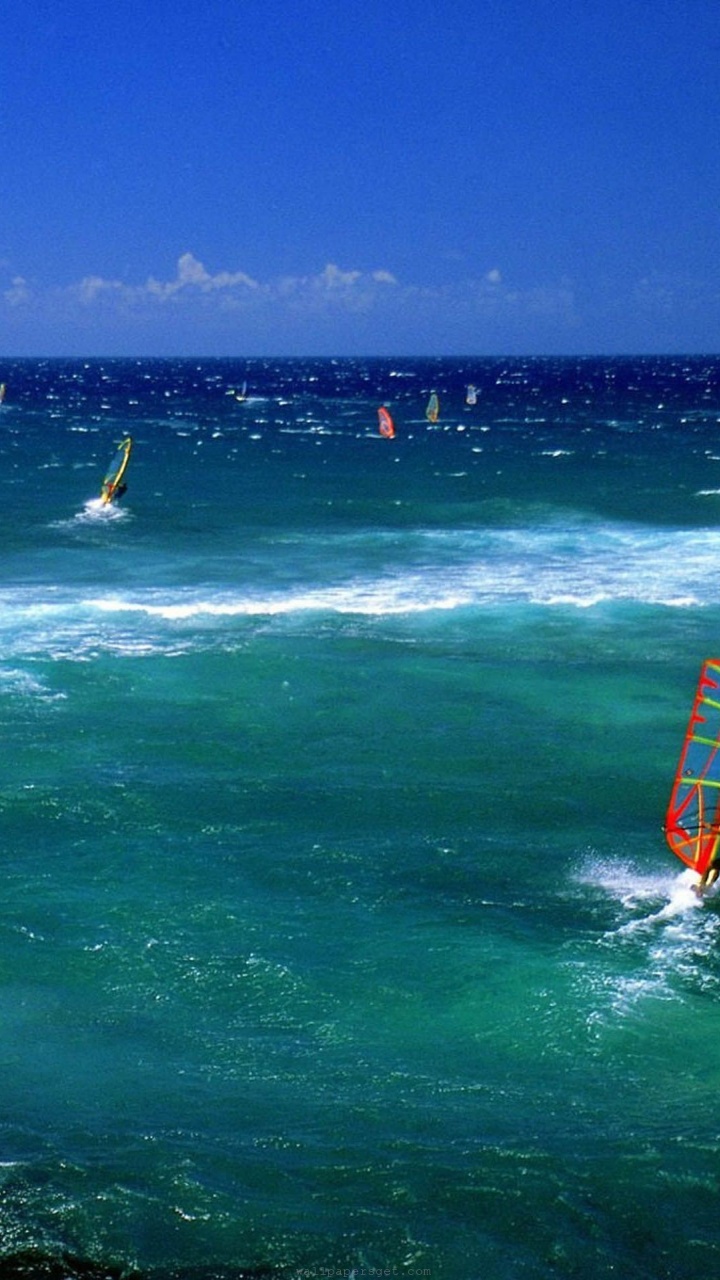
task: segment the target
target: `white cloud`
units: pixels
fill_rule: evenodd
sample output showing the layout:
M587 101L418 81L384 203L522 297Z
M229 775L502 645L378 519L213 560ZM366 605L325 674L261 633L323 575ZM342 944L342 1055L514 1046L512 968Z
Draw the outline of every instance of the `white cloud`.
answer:
M499 269L489 270L482 278L462 284L449 285L435 293L439 305L462 307L477 319L516 326L535 321L552 321L569 330L574 330L578 321L576 292L572 281L562 279L543 285L527 285L523 287L506 284Z
M263 333L293 346L313 334L332 335L333 340L349 334L344 343L387 343L403 332L433 331L441 348L450 342L484 346L490 333L497 342L515 334L556 331L562 335L576 332L579 321L575 291L570 281L556 280L540 286L507 282L497 266L472 279L463 278L437 285L422 279L407 285L386 268L364 269L328 261L319 271L257 280L243 270L211 270L189 250L178 257L173 273L166 279L151 274L142 284L93 273L63 288L30 287L19 274L7 282L0 303L17 334L20 321L42 330L91 335L96 342L104 331L117 346L123 333L132 334L132 341L153 342L160 333L167 342L172 334L212 335L213 342L235 342L240 334L247 340Z
M362 277L362 273L358 271L343 271L332 263L328 263L322 272L316 279L316 283L321 287L332 289L346 288L354 286Z
M97 296L106 293L124 293L125 287L120 281L106 280L97 276L90 276L84 278L77 287L78 292L83 302L92 303Z
M86 306L113 297L133 307L145 304L162 304L172 300L214 296L227 306L251 295L266 301L293 298L300 302L305 298L316 306L323 301L351 307L367 306L378 289L383 290L398 283L396 277L389 271L380 269L367 273L356 269L346 270L331 262L315 275L281 277L262 284L243 271L220 271L212 275L192 253L186 252L178 259L175 277L169 280L161 280L151 276L143 285L133 285L91 274L66 291Z
M20 276L15 276L12 280L9 288L5 290L3 296L6 302L12 307L19 306L29 301L31 297L31 292L25 279Z
M396 277L388 271L378 270L368 273L357 270L343 270L334 263L328 263L322 271L315 275L305 276L287 276L268 286L269 291L279 296L298 295L350 300L366 294L376 285L397 285Z
M177 264L177 273L175 279L164 283L151 278L145 287L148 294L160 297L170 297L182 291L195 289L205 293L221 290L230 290L242 287L255 290L259 287L257 282L242 271L232 273L224 270L212 276L200 261L188 252L180 257Z
M69 287L84 304L91 304L101 296L113 295L129 303L139 304L144 300L162 302L183 293L207 293L243 289L258 290L258 284L244 272L220 272L212 276L192 253L185 253L178 259L176 277L168 281L160 281L151 276L144 285L129 285L119 280L109 279L94 275L83 278L78 285Z

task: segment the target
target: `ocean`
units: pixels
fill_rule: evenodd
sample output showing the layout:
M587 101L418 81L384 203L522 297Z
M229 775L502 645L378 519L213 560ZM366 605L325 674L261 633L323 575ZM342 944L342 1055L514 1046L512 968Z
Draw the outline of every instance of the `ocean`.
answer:
M470 359L7 360L0 367L8 392L0 410L0 630L2 901L0 912L0 1277L137 1276L154 1280L402 1276L446 1280L702 1280L720 1271L720 900L695 898L691 873L669 852L661 829L702 660L720 654L720 358ZM123 500L102 508L99 487L119 440L134 439ZM377 431L383 403L396 421L393 440ZM437 423L424 416L432 390L441 402Z

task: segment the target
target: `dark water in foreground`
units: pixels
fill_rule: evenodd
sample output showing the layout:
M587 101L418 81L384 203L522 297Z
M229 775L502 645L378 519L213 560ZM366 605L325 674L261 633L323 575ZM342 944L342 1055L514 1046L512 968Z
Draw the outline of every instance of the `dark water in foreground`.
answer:
M720 650L720 360L14 362L0 371L9 391L0 413L0 691L4 748L0 792L4 892L0 920L0 1276L138 1273L155 1277L382 1275L482 1280L629 1277L704 1280L718 1270L720 911L711 900L699 906L660 829L701 660ZM127 432L136 440L123 504L100 511L95 497L115 444ZM390 405L398 432L390 442L377 434L377 405ZM423 416L431 389L441 396L437 425ZM465 405L466 383L478 385L477 405ZM247 401L226 394L248 378Z

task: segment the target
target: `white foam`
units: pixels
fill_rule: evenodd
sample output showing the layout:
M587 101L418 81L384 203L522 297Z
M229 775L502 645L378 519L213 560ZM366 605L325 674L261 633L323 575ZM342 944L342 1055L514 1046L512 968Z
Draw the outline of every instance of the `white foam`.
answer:
M14 668L0 668L0 686L5 691L25 697L36 697L46 702L66 700L67 694L63 692L52 692L39 680L29 672Z
M104 503L99 497L86 502L82 510L76 513L75 520L80 521L115 520L124 518L128 513L126 508L120 507L113 503Z
M641 871L624 861L592 858L583 867L577 877L580 882L598 886L623 907L629 910L660 899L668 899L667 905L674 903L687 905L696 905L699 899L692 891L692 885L698 882L698 876L688 867L677 873L673 866L652 873Z
M432 530L416 529L282 539L282 557L272 542L252 560L252 579L244 584L242 561L220 562L220 585L153 587L81 595L71 590L44 586L12 591L0 599L0 626L6 634L24 628L24 640L47 641L50 614L55 620L56 635L76 636L81 644L94 614L143 616L169 622L318 613L379 618L492 608L573 609L586 612L626 603L688 610L720 602L720 580L716 571L720 552L720 530L659 532L616 525L537 520L533 525ZM131 509L93 499L65 527L132 518ZM275 578L275 564L282 564L282 577ZM332 566L333 580L327 583L328 566Z
M713 979L709 978L704 958L715 947L720 919L715 911L704 910L706 901L715 896L714 892L701 899L694 890L699 878L689 867L679 871L641 872L620 861L592 859L579 874L578 880L600 887L616 905L620 913L619 923L604 931L597 941L600 952L600 962L577 966L580 981L587 987L593 1003L587 1022L594 1035L607 1021L609 1016L626 1016L637 1011L641 1001L648 999L681 1000L687 985L704 989ZM606 958L622 947L622 972Z
M403 589L387 585L376 589L338 588L275 597L252 597L220 600L203 598L165 602L133 600L117 596L99 597L83 600L82 605L108 613L134 612L176 621L203 617L276 616L302 612L325 612L371 616L401 615L439 610L451 610L470 602L470 598L456 595L434 596L424 600L405 596Z
M699 881L699 877L689 869L676 877L670 887L670 899L657 910L641 918L630 921L617 930L618 934L628 933L674 919L685 914L689 911L694 911L702 906L702 900L695 891L695 887Z

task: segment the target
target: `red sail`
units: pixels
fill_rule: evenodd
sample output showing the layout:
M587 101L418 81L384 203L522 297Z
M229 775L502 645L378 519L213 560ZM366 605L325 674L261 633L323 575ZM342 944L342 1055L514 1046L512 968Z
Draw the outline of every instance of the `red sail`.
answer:
M395 428L393 420L387 408L381 406L378 410L379 428L380 434L387 438L393 438L395 435Z

